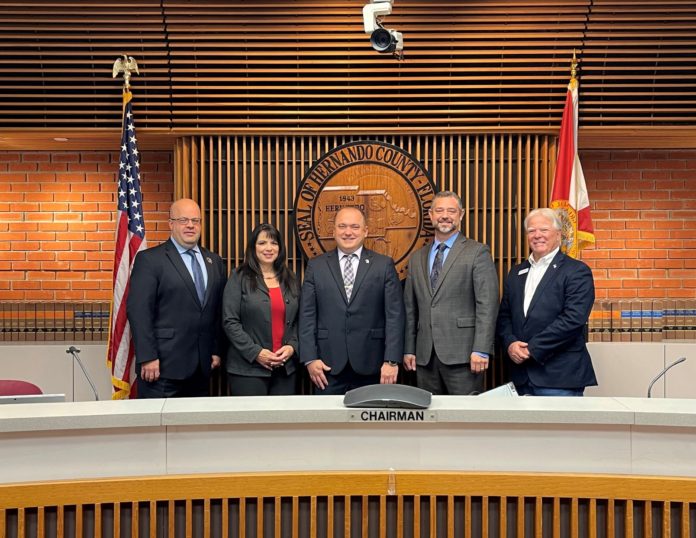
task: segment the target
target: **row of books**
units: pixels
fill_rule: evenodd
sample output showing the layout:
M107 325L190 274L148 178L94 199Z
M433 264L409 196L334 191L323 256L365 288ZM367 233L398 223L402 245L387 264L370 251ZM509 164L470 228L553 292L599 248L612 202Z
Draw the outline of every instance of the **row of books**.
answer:
M108 340L110 308L110 303L99 302L81 303L47 303L5 302L0 304L0 341L11 342L33 341L31 342L52 341L104 341Z
M677 300L603 301L595 302L588 324L588 338L590 342L686 340L696 340L696 300ZM0 304L0 341L104 341L108 340L110 304L103 302L79 303L45 303L5 302Z
M672 300L664 299L662 300L609 301L597 301L594 305L589 322L589 342L644 342L668 340L696 340L696 300L692 299Z

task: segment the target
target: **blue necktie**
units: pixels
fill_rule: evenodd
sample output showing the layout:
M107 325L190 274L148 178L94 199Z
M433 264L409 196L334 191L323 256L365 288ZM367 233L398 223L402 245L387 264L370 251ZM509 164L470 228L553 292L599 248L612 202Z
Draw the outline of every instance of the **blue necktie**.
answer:
M440 243L436 248L436 253L434 261L432 267L430 275L430 282L432 291L435 291L439 277L441 270L442 272L443 265L444 251L447 246L445 243Z
M201 305L203 305L205 292L205 285L202 270L199 263L194 249L190 249L185 252L191 256L192 269L193 275L194 285Z

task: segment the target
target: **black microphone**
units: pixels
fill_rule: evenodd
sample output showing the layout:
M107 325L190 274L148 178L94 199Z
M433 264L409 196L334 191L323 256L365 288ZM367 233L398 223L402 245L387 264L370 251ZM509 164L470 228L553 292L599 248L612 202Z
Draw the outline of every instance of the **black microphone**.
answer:
M76 360L88 382L93 392L95 399L95 401L99 401L98 393L94 384L92 380L79 357L80 349L74 346L70 346L66 351L66 353L71 354L75 360Z
M685 356L678 359L669 365L660 372L651 382L648 389L647 396L649 398L651 398L651 390L653 386L661 377L665 375L668 370L677 365L685 361L686 357Z

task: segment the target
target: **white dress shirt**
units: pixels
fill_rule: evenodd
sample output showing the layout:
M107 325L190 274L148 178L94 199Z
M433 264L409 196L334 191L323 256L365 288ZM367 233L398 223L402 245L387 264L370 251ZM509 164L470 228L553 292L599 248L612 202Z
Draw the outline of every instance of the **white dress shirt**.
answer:
M526 278L524 296L523 308L525 317L532 299L539 284L545 274L553 259L559 250L559 246L557 248L537 261L536 261L531 253L528 259L530 264L530 268Z

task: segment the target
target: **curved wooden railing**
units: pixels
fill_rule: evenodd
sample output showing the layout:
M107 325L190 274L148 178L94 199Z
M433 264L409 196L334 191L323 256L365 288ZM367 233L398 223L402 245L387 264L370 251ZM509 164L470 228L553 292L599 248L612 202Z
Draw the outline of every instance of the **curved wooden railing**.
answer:
M613 475L443 472L324 472L170 476L0 485L0 536L14 537L33 536L187 536L332 537L336 536L389 537L451 536L522 537L579 537L691 537L696 527L696 479Z

